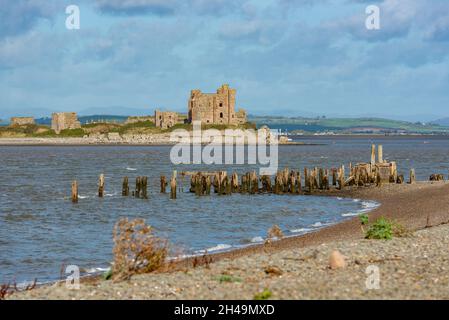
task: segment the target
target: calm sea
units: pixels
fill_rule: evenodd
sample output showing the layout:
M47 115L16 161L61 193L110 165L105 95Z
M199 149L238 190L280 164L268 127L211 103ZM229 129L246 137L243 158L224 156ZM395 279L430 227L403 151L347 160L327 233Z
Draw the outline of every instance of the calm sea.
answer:
M112 257L112 227L120 217L143 218L156 229L158 234L169 239L176 251L191 254L249 245L263 241L268 228L277 223L287 235L305 233L342 220L373 208L374 203L356 200L307 196L243 195L198 197L187 192L189 181L185 180L183 184L185 193L178 194L178 199L174 201L159 193L159 177L162 173L168 176L175 167L169 161L170 147L89 146L85 147L28 147L0 146L0 282L32 280L37 277L40 282L58 279L62 265L74 264L87 271L108 267ZM381 143L384 147L384 158L398 161L399 171L408 176L409 168L415 168L418 179L427 179L431 173L443 173L447 176L449 165L449 140L444 137L419 137L415 138L395 137L360 138L322 137L296 137L301 141L317 144L308 146L279 146L280 167L298 168L319 166L330 167L344 164L370 161L370 143ZM148 200L121 197L121 184L123 176L128 176L132 182L137 175L148 175L150 196ZM80 199L78 204L72 204L69 199L71 180L79 181ZM106 175L106 196L102 199L97 198L97 181L100 172ZM224 166L177 166L177 171L188 170L216 170ZM243 172L254 168L249 166L226 166L229 171Z

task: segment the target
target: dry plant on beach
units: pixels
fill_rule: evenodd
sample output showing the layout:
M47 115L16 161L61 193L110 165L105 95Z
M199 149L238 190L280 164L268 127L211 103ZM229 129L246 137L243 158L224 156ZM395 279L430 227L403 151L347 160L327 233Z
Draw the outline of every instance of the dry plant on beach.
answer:
M114 258L112 269L112 278L115 280L122 280L129 279L132 275L142 273L149 273L160 269L165 265L168 252L168 244L166 240L156 237L153 233L154 229L150 226L145 224L144 219L137 219L130 221L125 218L119 220L114 227L113 236L114 242L114 246L113 250Z
M0 300L4 300L5 299L7 295L12 294L13 291L10 285L10 283L6 284L4 284L0 285Z
M281 229L278 225L273 225L268 231L268 232L267 236L269 240L270 239L276 238L280 239L284 237L284 235Z

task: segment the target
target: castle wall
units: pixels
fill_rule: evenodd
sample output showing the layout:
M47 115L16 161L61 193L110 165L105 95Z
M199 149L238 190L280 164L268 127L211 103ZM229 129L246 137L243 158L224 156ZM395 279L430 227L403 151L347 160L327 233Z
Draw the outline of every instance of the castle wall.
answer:
M159 110L155 110L155 117L154 115L155 126L163 129L167 129L174 126L174 125L178 123L178 114L175 112L164 112Z
M189 122L196 121L200 121L204 124L218 124L235 125L241 123L243 118L238 119L235 110L236 90L231 88L225 84L218 89L216 93L203 93L199 90L192 90L188 105ZM245 115L245 123L246 121L246 113Z
M81 124L78 120L77 115L75 112L63 112L59 113L53 113L52 116L52 124L51 128L58 134L63 130L70 129L76 129L81 128Z
M33 117L12 117L10 123L11 126L17 126L30 125L34 125L35 123L35 121Z

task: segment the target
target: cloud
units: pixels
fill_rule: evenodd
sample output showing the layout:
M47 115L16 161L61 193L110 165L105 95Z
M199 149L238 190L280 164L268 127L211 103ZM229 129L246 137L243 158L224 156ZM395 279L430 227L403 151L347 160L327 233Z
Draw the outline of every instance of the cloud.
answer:
M137 15L146 15L151 14L160 16L181 15L188 15L193 13L197 15L204 15L223 16L234 12L245 7L247 0L96 0L95 5L98 10L103 13L115 15L128 15L132 16Z
M167 15L173 14L175 10L179 3L177 0L96 0L95 3L96 7L100 12L108 14L119 15L140 15L153 14L162 16Z
M24 0L18 1L4 0L0 0L0 38L19 35L24 33L30 30L37 25L40 20L52 20L58 9L59 5L53 0Z

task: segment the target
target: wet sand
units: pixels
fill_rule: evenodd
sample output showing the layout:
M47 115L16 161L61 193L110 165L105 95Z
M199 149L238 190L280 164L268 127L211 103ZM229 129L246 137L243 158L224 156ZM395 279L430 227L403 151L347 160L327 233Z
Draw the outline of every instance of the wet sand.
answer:
M381 188L373 187L336 190L316 194L337 196L379 201L381 206L369 214L370 222L382 216L392 219L411 231L416 231L412 237L396 238L390 241L365 240L358 217L302 236L287 238L264 245L259 245L201 258L185 260L170 272L134 276L130 281L117 283L99 280L82 284L80 290L67 290L63 284L41 287L31 291L12 295L11 299L252 299L257 292L268 288L276 299L293 299L400 298L422 298L426 299L449 298L449 273L446 269L449 261L447 250L449 243L449 196L449 183L439 182L423 182L410 185L385 185ZM383 284L379 290L366 290L366 267L373 264L380 268ZM330 270L328 266L329 253L336 248L346 256L348 267L338 270ZM280 272L274 274L266 271L275 266ZM223 274L229 280L223 282Z

